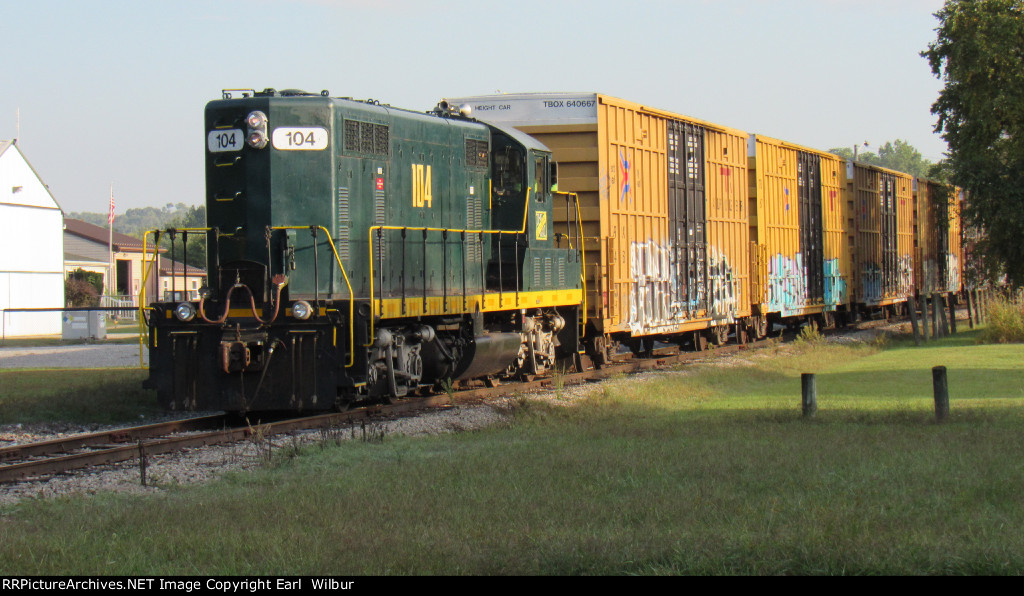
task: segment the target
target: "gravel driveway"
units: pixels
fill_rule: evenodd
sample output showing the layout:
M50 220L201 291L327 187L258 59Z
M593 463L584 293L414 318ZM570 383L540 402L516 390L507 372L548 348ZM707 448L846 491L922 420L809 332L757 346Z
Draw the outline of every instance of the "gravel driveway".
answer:
M110 344L99 343L68 346L24 347L0 348L0 369L21 368L82 368L139 367L139 346L135 344ZM148 363L148 350L143 350L143 362Z

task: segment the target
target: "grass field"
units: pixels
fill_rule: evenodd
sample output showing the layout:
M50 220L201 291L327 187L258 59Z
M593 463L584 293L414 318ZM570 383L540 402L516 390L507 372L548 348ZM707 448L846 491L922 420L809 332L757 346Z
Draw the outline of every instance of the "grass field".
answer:
M29 574L1016 574L1024 572L1024 444L1024 347L1012 344L975 346L973 332L916 349L905 343L854 347L815 343L770 349L754 357L611 381L572 407L522 399L507 426L429 438L388 437L381 443L355 442L309 448L297 457L279 457L257 473L236 473L204 486L172 487L153 497L108 495L28 501L1 511L0 574ZM952 416L943 425L934 422L930 368L948 366ZM813 421L800 415L800 372L816 372L819 410Z
M136 424L140 418L162 414L156 403L156 392L141 389L142 381L148 377L148 371L139 369L77 369L69 370L52 369L48 370L0 370L0 424L49 422L53 421L80 424Z

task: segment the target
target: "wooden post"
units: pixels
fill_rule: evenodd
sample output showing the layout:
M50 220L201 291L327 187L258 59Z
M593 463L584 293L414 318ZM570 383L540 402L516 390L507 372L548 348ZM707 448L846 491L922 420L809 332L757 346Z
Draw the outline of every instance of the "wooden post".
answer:
M946 318L945 296L941 293L933 293L934 308L936 309L939 319L939 325L941 337L947 337L950 333Z
M969 328L972 329L974 328L974 317L973 308L974 302L972 299L973 290L968 290L966 293L967 305L967 309Z
M814 373L804 373L801 375L802 393L802 413L804 418L813 418L817 412L816 395L816 382Z
M912 296L907 299L906 305L911 322L914 339L917 346L921 346L921 342L915 301Z
M950 333L954 335L957 333L956 314L956 307L957 303L955 294L951 292L946 294L946 299L948 303Z
M940 333L938 319L938 306L935 293L933 292L930 299L932 328L933 339L937 339L940 337Z
M924 341L928 342L929 335L928 331L929 321L926 295L922 292L919 297L922 314L922 334Z
M949 400L947 378L947 371L945 366L937 366L932 368L934 398L936 418L938 422L943 422L948 418L949 412Z

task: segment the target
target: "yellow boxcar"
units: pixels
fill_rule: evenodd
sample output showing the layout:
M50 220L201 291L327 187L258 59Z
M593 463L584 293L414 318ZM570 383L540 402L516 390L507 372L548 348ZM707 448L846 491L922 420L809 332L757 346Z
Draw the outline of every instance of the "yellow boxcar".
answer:
M914 251L913 179L909 174L847 160L845 169L844 186L848 212L853 220L848 222L849 242L852 253L854 300L858 305L867 308L886 306L904 301L914 293L914 274L913 255Z
M533 136L550 148L557 166L557 191L578 194L584 230L589 333L614 339L649 338L697 330L714 330L719 340L733 322L750 322L750 275L746 146L748 133L593 92L485 96L446 99L451 104L469 104L475 118L511 125Z
M947 293L960 291L962 287L961 271L962 261L960 210L963 193L961 189L923 178L915 178L913 188L915 221L915 286L918 292L928 294L934 292Z
M845 310L848 305L851 267L845 228L847 217L841 191L842 160L836 155L759 135L751 135L748 148L750 180L750 229L753 259L753 298L755 314L766 315L774 320L820 314L828 321L837 310Z

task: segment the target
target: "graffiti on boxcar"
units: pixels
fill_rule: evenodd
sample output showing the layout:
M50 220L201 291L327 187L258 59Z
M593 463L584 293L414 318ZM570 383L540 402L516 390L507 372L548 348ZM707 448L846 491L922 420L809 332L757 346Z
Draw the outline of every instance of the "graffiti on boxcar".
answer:
M936 291L938 283L938 268L935 259L925 259L922 264L922 279L919 285L922 291L926 293L930 293Z
M882 294L882 274L881 269L876 263L866 263L862 269L861 274L861 286L862 301L867 303L880 301Z
M824 298L826 306L834 306L845 302L847 293L847 283L840 270L839 259L833 259L824 261L824 274L825 278L824 293Z
M959 259L956 254L947 254L947 285L945 289L951 291L958 291L961 285L961 280Z
M633 281L633 288L630 294L629 326L634 333L639 333L646 328L668 325L682 312L681 304L673 300L678 287L676 283L675 251L671 245L664 245L653 241L633 242L630 251L630 270Z
M897 275L898 285L897 296L907 296L913 292L913 263L910 255L905 255L899 258L898 263Z
M877 302L885 298L905 297L913 292L913 264L910 255L904 255L897 260L895 271L890 270L884 273L876 263L866 263L861 270L861 301L868 303Z
M698 317L697 312L705 309L709 295L711 300L710 317L718 321L733 322L738 303L737 282L727 259L714 248L710 248L707 269L707 287L701 280L702 275L693 278L683 271L677 257L678 251L673 243L660 243L652 240L645 242L632 242L630 252L630 270L633 282L629 300L629 326L634 333L648 333L659 328L675 326Z
M620 205L626 197L630 197L630 202L632 202L632 198L630 195L630 173L631 165L620 149L619 153L620 163L621 181Z
M708 268L709 274L709 282L711 286L712 307L711 312L712 318L719 322L725 321L730 323L734 322L738 307L739 293L737 289L738 283L726 256L722 254L714 247L710 247Z
M803 267L801 254L796 252L795 259L788 258L781 254L774 255L769 262L768 291L768 304L770 312L781 312L783 316L794 315L807 304L807 297L806 274Z

